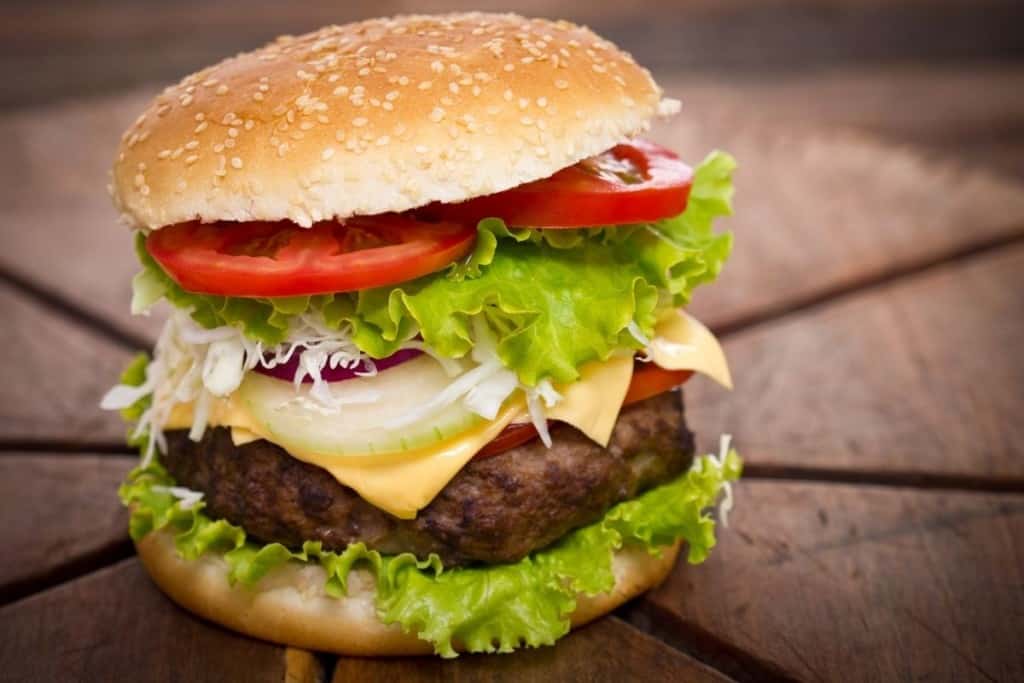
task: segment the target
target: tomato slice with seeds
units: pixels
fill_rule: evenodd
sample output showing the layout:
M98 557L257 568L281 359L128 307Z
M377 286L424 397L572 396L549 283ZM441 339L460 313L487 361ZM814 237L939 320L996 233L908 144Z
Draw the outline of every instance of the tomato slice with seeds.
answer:
M690 370L668 370L650 363L641 364L637 362L630 384L623 402L623 406L630 405L670 390L686 382L694 372ZM500 454L539 437L534 426L530 423L509 425L476 454L473 458L485 458Z
M422 210L425 215L475 224L481 217L499 217L511 226L543 228L574 228L648 222L677 215L685 209L692 181L692 170L672 151L648 141L639 140L614 147L608 151L561 170L550 177L505 191L456 204L434 204Z
M401 283L441 269L467 253L472 247L476 233L475 227L449 222L428 223L402 215L390 214L335 222L321 222L308 229L286 222L254 222L186 223L165 227L151 233L146 240L146 249L171 277L187 291L237 297L281 297L353 291Z

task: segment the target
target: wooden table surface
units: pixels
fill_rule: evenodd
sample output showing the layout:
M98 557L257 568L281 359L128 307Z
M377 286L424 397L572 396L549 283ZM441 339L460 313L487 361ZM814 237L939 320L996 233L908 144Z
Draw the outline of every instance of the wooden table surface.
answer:
M274 35L368 13L331 2L172 3L117 0L41 3L15 0L0 8L0 313L0 340L6 352L0 391L0 680L593 680L1024 681L1024 249L1024 10L1016 2L824 0L723 0L563 3L521 2L521 10L586 20L647 62L685 112L653 135L694 161L716 146L738 157L734 256L718 283L699 292L692 310L716 329L726 348L738 386L729 394L699 379L686 386L688 412L705 448L729 431L748 462L732 516L710 561L697 567L680 564L662 587L550 648L502 656L383 661L328 657L249 640L200 621L175 607L152 586L135 558L114 488L132 464L119 418L97 410L99 398L131 355L153 342L160 320L128 315L129 281L138 266L106 196L106 173L120 133L167 80ZM420 3L379 0L373 13L409 10Z

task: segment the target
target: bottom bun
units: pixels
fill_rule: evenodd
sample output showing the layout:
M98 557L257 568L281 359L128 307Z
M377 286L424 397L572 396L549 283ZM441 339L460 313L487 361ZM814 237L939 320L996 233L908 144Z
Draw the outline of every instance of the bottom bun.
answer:
M320 566L289 563L272 571L254 587L228 584L228 566L219 554L207 554L192 562L178 557L171 533L154 531L136 543L140 558L155 583L177 603L200 616L247 635L289 646L355 656L393 656L431 654L434 646L411 633L405 633L399 625L384 625L377 616L375 602L376 582L372 572L355 568L349 575L347 596L338 600L325 594L326 574ZM616 552L612 562L616 583L611 592L591 597L580 595L571 618L572 626L577 627L607 613L628 600L659 584L674 565L680 546L678 542L656 558L639 546L627 546Z

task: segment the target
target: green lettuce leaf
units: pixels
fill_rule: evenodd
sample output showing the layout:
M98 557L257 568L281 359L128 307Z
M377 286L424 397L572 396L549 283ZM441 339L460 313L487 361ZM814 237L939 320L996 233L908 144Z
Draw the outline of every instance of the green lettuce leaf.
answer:
M306 542L298 552L276 543L262 545L247 538L242 528L206 515L202 501L188 507L167 489L175 482L158 463L133 471L119 490L122 501L131 508L130 535L136 541L155 530L171 531L180 556L191 561L207 553L221 553L228 564L230 581L250 587L286 561L317 564L325 570L327 595L344 597L349 573L357 567L369 570L376 576L378 614L384 623L395 624L433 644L437 654L454 658L457 646L469 652L508 652L518 647L549 645L568 632L577 594L595 595L613 588L612 555L625 544L640 544L653 554L677 540L686 540L690 563L702 562L715 543L714 522L710 512L724 486L739 477L742 464L734 451L721 462L710 456L700 457L685 475L610 509L600 522L572 531L555 544L511 564L444 569L436 554L420 561L410 553L385 556L357 542L339 553L324 550L319 542Z
M294 316L318 311L330 328L348 327L357 346L372 357L387 357L417 333L440 355L459 358L472 350L474 318L482 318L495 336L502 361L528 386L546 378L562 384L578 379L578 368L589 361L605 359L617 349L635 349L640 345L627 328L634 322L646 336L651 333L659 306L686 304L695 286L715 279L731 249L731 235L712 233L712 219L731 212L733 158L715 151L696 168L687 209L679 216L649 224L568 230L509 229L498 217L481 220L474 252L464 261L445 270L398 286L341 294L286 299L221 297L184 292L145 251L143 236L138 236L137 251L144 270L136 278L133 305L143 307L163 296L204 326L237 325L249 336L272 345L284 340Z

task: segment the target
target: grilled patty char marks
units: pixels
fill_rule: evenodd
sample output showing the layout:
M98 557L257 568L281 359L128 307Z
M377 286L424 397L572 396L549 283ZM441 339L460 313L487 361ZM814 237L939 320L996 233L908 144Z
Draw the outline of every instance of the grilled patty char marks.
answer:
M168 432L168 452L161 460L179 484L204 493L209 514L242 526L253 539L298 547L306 540L320 540L327 549L340 550L358 540L384 553L412 552L420 558L436 552L447 565L513 562L563 536L566 532L599 519L609 507L680 474L693 461L694 435L686 428L680 392L669 392L623 408L608 447L603 449L572 427L558 422L551 430L553 445L549 450L538 439L493 457L470 461L414 520L400 520L368 503L321 468L292 458L284 449L262 439L236 448L226 427L208 429L200 443L190 442L185 431Z

